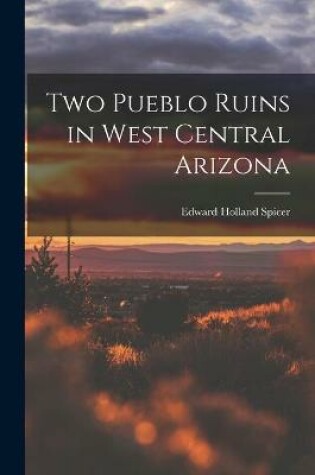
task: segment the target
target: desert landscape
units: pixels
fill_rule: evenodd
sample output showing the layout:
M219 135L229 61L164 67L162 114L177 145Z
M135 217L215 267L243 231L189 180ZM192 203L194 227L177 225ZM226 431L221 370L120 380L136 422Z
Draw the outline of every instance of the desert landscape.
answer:
M70 262L65 248L54 246L54 240L46 237L39 246L26 250L26 472L32 475L101 474L153 474L302 475L313 474L314 462L314 312L314 244L298 241L285 244L259 244L250 246L240 243L212 246L157 244L128 247L94 246L73 247Z

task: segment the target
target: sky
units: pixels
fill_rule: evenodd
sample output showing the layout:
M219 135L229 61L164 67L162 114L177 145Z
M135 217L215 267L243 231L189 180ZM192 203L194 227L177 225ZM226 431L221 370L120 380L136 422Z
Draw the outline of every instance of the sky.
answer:
M184 73L223 72L288 73L315 72L315 2L310 0L167 0L162 2L155 0L118 0L114 1L100 0L26 0L26 45L27 67L29 72L173 72Z
M100 0L26 0L26 58L27 72L64 73L92 72L99 73L129 73L133 72L158 73L299 73L315 72L315 0L167 0L162 2L155 0L118 0L114 1ZM236 238L209 238L207 242L215 243L240 240ZM138 243L140 238L121 238L123 245ZM118 243L117 238L98 238L100 243ZM258 237L241 240L248 242L268 241ZM161 243L161 239L152 237L152 241ZM92 241L80 239L82 243ZM283 238L287 241L295 238Z

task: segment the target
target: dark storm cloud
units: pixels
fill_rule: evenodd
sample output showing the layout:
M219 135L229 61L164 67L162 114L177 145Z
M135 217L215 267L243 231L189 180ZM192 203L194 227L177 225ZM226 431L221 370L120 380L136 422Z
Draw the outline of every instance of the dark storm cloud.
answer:
M215 5L220 13L221 13L237 20L245 20L245 21L249 20L253 17L255 13L252 7L243 0L192 0L192 2L205 6L211 6Z
M117 23L124 22L130 22L142 20L147 20L153 17L164 13L164 8L159 8L149 9L142 7L114 8L101 7L95 0L87 0L82 2L75 0L69 0L64 2L45 7L45 8L31 12L29 14L40 18L52 24L60 24L73 26L77 27L99 22Z
M220 1L220 11L225 14L238 20L243 20L247 21L252 19L254 15L254 12L252 8L244 3L232 0L227 0L221 3Z
M189 0L187 1L193 4L198 4L205 7L216 7L218 12L236 20L245 21L250 21L254 19L257 14L261 13L266 21L270 15L275 17L278 15L282 15L294 17L308 17L310 13L313 0L277 0L276 2L273 0L268 0L259 4L254 6L247 0Z
M301 36L303 37L296 35L288 35L284 40L285 47L286 46L291 46L295 48L298 48L306 46L310 46L315 45L315 37L309 36Z
M95 0L66 0L56 3L42 1L40 6L35 6L36 0L31 0L33 6L29 13L31 20L27 29L27 63L29 72L238 72L312 72L315 61L311 48L313 33L313 14L311 0L280 0L276 2L269 0L255 4L246 0L177 0L167 9L155 8L137 7L104 7ZM157 19L137 27L134 23L139 20L148 20L153 17ZM125 24L123 30L118 26L120 22Z
M301 59L293 54L286 55L277 47L261 36L256 36L240 39L233 39L229 38L219 31L208 32L200 29L198 24L191 23L181 24L176 27L164 26L150 28L149 32L145 29L113 34L110 30L99 32L68 31L63 33L40 29L30 29L28 33L28 64L30 72L77 72L81 71L100 72L199 72L213 71L258 72L297 72L303 70L303 63Z
M273 0L268 0L261 3L261 8L265 6L269 8L281 10L285 13L292 14L307 14L313 1L314 0L277 0L276 2ZM232 17L234 12L234 11L241 10L254 13L254 9L250 3L246 0L188 0L188 3L195 3L206 6L216 4L219 9L224 9L225 12L229 12Z
M272 6L280 11L284 14L295 15L308 15L310 10L310 7L313 1L314 0L279 0L276 2L272 2Z

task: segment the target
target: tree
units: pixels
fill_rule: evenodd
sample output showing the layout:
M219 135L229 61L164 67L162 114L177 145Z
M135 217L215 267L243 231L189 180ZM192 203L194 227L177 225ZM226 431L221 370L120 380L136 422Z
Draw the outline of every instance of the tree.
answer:
M43 243L40 247L36 246L34 248L35 256L32 256L31 263L26 266L25 280L26 288L26 305L27 309L40 309L46 306L58 307L60 302L59 301L61 296L59 292L61 283L60 279L56 272L57 266L54 255L52 256L49 249L52 241L52 237L43 237Z
M60 311L68 321L74 324L80 324L84 322L89 318L93 318L99 315L101 309L96 306L93 302L90 293L90 283L88 277L82 272L82 266L69 278L61 279L56 272L58 266L50 252L50 246L52 241L51 237L44 237L42 245L34 247L35 256L33 256L30 264L26 266L25 278L26 288L26 310L39 310L46 307L54 308Z
M64 283L65 287L65 312L72 323L76 324L95 316L97 309L91 298L90 291L90 282L87 276L82 272L82 265L78 269L70 279Z

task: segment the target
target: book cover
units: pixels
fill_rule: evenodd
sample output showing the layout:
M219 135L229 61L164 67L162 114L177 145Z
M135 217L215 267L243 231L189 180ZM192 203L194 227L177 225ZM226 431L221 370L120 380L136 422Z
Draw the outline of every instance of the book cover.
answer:
M139 0L27 0L25 9L26 27L26 225L25 248L26 425L26 474L37 475L311 475L315 469L315 383L314 362L315 204L314 195L315 159L315 76L314 33L315 5L311 0L254 1L250 0L177 0L166 2Z

